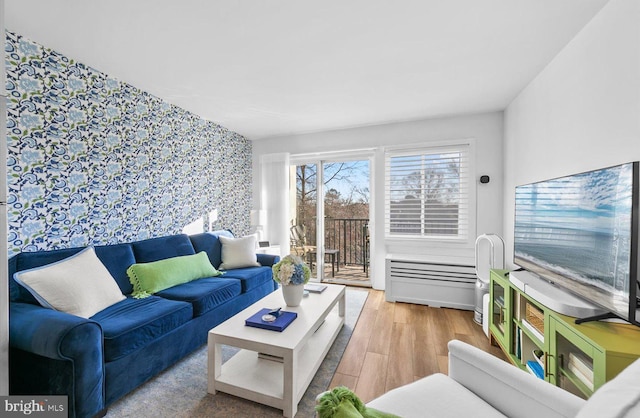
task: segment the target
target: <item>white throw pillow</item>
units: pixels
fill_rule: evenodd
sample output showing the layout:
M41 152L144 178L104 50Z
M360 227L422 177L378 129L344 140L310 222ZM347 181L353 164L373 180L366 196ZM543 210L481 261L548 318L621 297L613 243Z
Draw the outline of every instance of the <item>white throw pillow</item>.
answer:
M256 247L257 239L255 235L251 235L240 238L230 238L222 236L219 236L222 246L221 256L222 262L220 266L220 270L226 270L245 267L260 266L257 260Z
M43 306L85 318L89 318L98 312L120 301L125 298L115 280L96 255L93 246L87 248L68 258L51 264L14 273L14 279L28 290L37 300Z

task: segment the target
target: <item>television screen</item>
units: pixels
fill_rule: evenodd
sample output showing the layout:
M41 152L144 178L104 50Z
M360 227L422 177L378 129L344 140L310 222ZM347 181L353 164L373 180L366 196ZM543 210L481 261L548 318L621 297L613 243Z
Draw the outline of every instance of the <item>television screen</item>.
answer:
M617 316L635 322L637 276L637 209L638 192L637 177L638 163L636 162L516 187L515 202L514 263L607 309Z

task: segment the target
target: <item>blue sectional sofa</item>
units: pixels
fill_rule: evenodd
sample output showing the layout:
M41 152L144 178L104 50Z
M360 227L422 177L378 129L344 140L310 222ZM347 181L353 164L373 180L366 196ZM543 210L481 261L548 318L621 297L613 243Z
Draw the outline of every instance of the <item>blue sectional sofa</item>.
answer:
M232 236L227 230L193 235L175 235L122 244L95 247L95 253L116 281L126 299L112 305L87 319L41 306L27 290L12 279L15 272L50 264L79 253L82 248L20 253L9 259L10 292L10 394L15 395L68 395L70 417L90 417L103 414L108 406L206 342L208 330L275 290L278 284L273 280L271 266L280 258L258 253L257 260L261 266L229 270L219 277L204 278L174 286L143 299L131 298L132 287L126 272L133 263L144 263L198 253L204 250L215 269L221 265L221 235Z

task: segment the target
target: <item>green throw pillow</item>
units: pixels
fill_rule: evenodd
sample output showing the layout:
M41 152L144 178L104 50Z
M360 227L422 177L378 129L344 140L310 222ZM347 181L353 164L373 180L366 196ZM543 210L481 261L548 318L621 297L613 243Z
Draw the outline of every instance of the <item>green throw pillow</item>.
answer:
M387 413L365 406L363 402L350 390L343 386L339 386L330 391L324 393L317 401L316 409L318 418L400 418L395 415Z
M181 256L170 258L148 263L139 263L131 265L126 271L133 288L132 296L135 298L143 298L176 285L186 283L201 278L217 276L223 274L216 270L210 262L207 255L204 251L193 255Z

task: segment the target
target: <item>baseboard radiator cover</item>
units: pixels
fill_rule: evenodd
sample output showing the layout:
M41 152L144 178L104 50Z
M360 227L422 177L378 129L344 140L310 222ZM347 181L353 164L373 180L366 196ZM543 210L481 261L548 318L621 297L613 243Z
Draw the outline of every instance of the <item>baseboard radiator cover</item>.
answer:
M475 290L477 278L475 271L475 266L471 264L431 262L427 261L386 258L386 272L385 295L387 301L396 302L405 302L423 304L438 307L445 307L469 310L473 310L475 306Z

